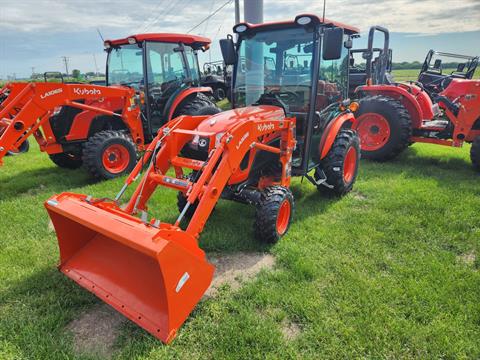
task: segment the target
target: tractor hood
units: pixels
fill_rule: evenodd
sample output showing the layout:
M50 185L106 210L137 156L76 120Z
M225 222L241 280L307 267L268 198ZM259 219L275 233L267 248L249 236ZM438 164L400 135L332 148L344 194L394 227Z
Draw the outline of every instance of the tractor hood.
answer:
M222 112L211 116L206 119L198 126L196 130L201 132L220 133L224 132L228 128L235 123L243 122L249 120L261 119L266 120L275 120L284 119L285 115L283 109L277 106L265 105L260 105L258 106L252 106L234 109Z

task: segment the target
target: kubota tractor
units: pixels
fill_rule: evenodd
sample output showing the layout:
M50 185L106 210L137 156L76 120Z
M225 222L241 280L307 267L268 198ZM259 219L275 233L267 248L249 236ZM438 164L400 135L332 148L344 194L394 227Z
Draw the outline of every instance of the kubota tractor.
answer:
M443 78L441 88L427 90L426 73L419 75L426 82L392 83L373 83L372 66L373 50L373 31L383 32L385 41L383 54L387 54L388 44L388 30L378 26L372 28L369 38L369 49L366 55L366 64L367 74L366 85L359 86L355 92L360 101L360 106L356 114L357 122L352 127L358 131L361 141L362 154L365 158L382 161L391 159L398 155L412 143L419 142L458 147L462 146L464 142L472 143L471 150L471 161L476 169L480 171L480 80L474 80L460 77L455 74Z
M419 74L418 79L419 85L432 96L439 93L447 88L452 79L472 79L478 66L479 58L478 56L470 56L436 51L431 49L427 54ZM449 73L445 73L449 70Z
M141 34L122 39L105 41L105 48L107 52L106 87L86 84L31 83L10 83L0 90L0 161L6 153L20 149L30 135L34 135L42 150L48 153L52 161L60 167L77 168L83 165L93 177L108 179L130 172L136 164L138 154L154 138L159 128L174 117L185 114L198 115L214 114L220 111L210 100L211 88L200 86L200 75L197 57L197 50L207 50L211 40L197 35L161 34ZM133 111L136 106L140 111ZM135 112L127 115L126 111Z
M289 187L292 176L304 176L321 190L341 195L349 191L355 182L360 156L359 139L351 127L355 121L352 110L355 106L341 99L348 93L348 51L349 37L359 31L355 28L311 15L299 15L293 20L276 23L258 24L239 23L234 28L239 40L235 45L231 36L221 41L225 64L234 66L233 89L233 109L211 116L179 116L162 127L114 200L64 192L52 197L45 204L56 231L60 250L60 271L158 338L167 343L175 337L177 331L211 283L214 269L198 245L198 239L219 197L256 206L254 232L258 240L271 243L277 241L288 231L294 212L294 197ZM173 225L152 217L146 204L158 186L170 188L178 192L179 215ZM129 202L120 207L120 200L127 187L139 177L144 172ZM292 67L285 61L292 55L301 57L307 61ZM275 57L275 69L264 69L264 55ZM246 67L238 66L240 58L244 58Z

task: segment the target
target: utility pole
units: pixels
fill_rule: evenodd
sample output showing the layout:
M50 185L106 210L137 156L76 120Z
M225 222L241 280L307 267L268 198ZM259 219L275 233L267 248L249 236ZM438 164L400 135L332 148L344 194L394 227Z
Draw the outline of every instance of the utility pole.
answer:
M244 18L245 22L248 22L254 24L262 23L263 21L263 0L244 0Z
M62 59L64 63L66 72L66 73L67 78L69 74L68 63L70 58L66 56L62 56Z
M31 67L32 73L32 78L34 78L35 72L35 67Z
M263 92L264 84L264 49L262 43L253 43L246 46L246 64L247 68L246 77L246 104L249 105L255 103ZM249 23L256 24L263 22L263 0L244 0L244 21Z
M238 24L240 21L240 0L235 0L235 24Z
M96 59L95 53L92 53L94 61L95 66L96 76L98 77L99 70L98 67Z

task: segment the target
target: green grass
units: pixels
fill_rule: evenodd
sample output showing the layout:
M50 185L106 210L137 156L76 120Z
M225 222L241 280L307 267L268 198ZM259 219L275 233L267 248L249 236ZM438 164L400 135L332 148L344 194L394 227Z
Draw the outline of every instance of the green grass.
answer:
M395 81L414 81L418 79L418 75L420 71L419 69L401 69L399 70L393 70L392 72ZM474 79L480 79L480 68L477 68L474 75ZM453 71L455 71L455 69L444 69L443 72L445 74L449 74Z
M237 292L224 288L216 298L202 301L181 329L177 338L170 346L165 346L132 323L123 325L113 356L124 359L205 358L422 358L480 358L480 225L478 213L480 206L480 177L471 167L468 156L469 146L461 149L415 144L395 161L381 164L363 161L355 190L343 199L324 198L306 181L294 180L292 187L296 200L296 217L289 232L277 245L266 247L254 242L252 229L253 209L249 206L221 201L201 237L200 245L208 253L229 253L241 251L269 251L277 257L277 269L263 272ZM51 195L63 190L112 197L121 185L122 179L93 184L81 170L70 171L57 168L34 147L27 155L5 158L5 165L0 171L0 359L56 359L75 358L71 335L64 330L67 323L100 301L55 270L59 254L55 234L48 229L48 218L42 203ZM164 220L175 217L175 193L167 190L157 194L152 205ZM291 342L281 336L281 323L286 320L296 322L302 329L300 336ZM462 260L463 254L475 254L476 260L468 263Z

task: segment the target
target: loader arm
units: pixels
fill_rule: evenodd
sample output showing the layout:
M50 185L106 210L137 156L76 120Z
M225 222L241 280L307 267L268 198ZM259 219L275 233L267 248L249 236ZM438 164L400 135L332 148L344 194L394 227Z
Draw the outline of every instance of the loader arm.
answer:
M271 119L259 116L232 123L218 140L217 133L197 130L198 125L205 121L213 121L214 117L198 116L182 116L173 120L161 129L128 179L115 201L68 193L57 195L48 200L45 204L56 230L59 243L61 262L59 268L66 275L164 342L168 343L175 337L177 330L188 316L209 286L213 277L214 267L206 260L204 252L198 247L198 238L229 179L238 170L244 156L253 149L277 153L283 168L280 183L287 186L290 180L291 159L295 143L294 136L295 118ZM159 185L187 194L187 204L173 225L148 216L147 202ZM182 149L195 135L210 140L209 155L206 161L195 160L182 156ZM147 163L147 168L128 204L124 207L119 207L118 200L127 186L136 179ZM182 219L187 209L198 201L191 220L183 227ZM274 147L266 144L271 135L276 133L280 138L280 146ZM195 170L200 175L195 179L184 176L184 170ZM168 172L173 167L175 175Z
M105 115L121 117L129 129L135 142L139 145L143 145L144 140L141 122L139 118L139 108L136 103L134 89L118 87L108 87L78 84L40 83L12 83L2 88L2 94L6 96L0 106L0 165L3 157L8 151L17 149L30 135L34 135L42 150L52 146L58 146L48 121L55 108L63 106L69 106L87 110L91 110ZM111 97L124 98L123 110L121 114L97 107L84 104L78 100L96 100Z

